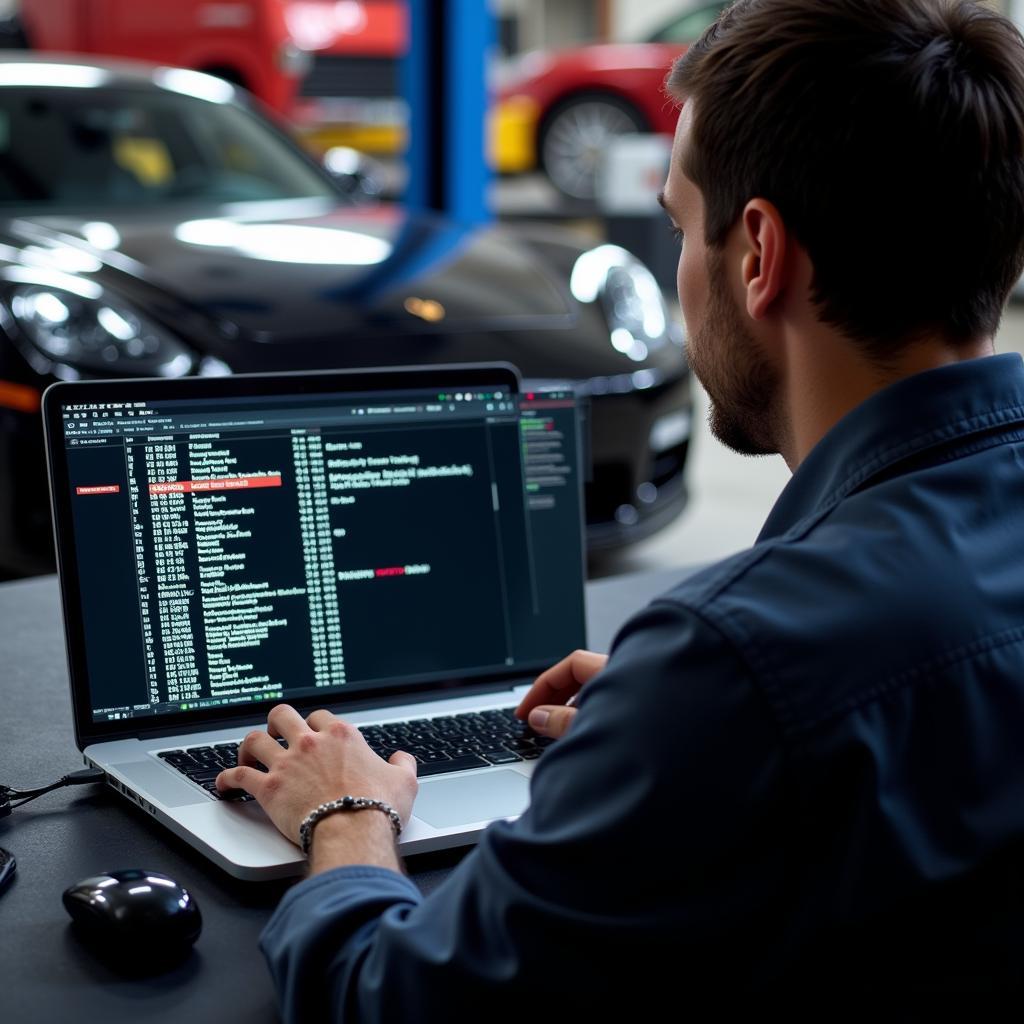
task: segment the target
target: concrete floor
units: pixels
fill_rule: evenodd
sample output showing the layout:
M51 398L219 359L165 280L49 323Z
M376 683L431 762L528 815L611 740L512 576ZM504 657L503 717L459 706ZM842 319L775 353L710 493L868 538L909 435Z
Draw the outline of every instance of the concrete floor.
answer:
M777 497L790 478L789 470L780 457L752 458L736 455L711 436L707 426L707 395L698 387L698 404L700 409L688 469L691 499L687 508L673 524L656 535L592 567L592 575L601 576L647 569L689 565L716 560L752 544ZM1024 352L1024 304L1013 303L1008 310L997 338L997 352Z

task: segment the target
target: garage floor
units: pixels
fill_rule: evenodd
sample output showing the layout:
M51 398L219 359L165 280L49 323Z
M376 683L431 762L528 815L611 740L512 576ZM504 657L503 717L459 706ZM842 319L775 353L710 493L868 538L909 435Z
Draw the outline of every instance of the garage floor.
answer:
M700 412L689 466L690 504L678 520L659 534L591 568L592 577L646 569L690 565L718 559L752 544L774 502L791 475L781 457L750 458L737 455L728 450L710 435L706 421L707 397L701 389L698 398ZM1024 305L1012 305L1008 311L997 339L997 352L1024 352Z

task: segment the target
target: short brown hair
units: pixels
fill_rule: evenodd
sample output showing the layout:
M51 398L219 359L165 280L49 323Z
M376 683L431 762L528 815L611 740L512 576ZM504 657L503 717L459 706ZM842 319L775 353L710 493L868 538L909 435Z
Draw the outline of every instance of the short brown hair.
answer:
M1009 292L1024 268L1024 41L1009 20L973 2L958 0L736 0L673 67L666 87L674 100L694 103L692 134L684 171L704 194L707 244L720 247L752 197L773 201L814 264L814 298L823 317L882 361L915 338L934 331L955 343L995 333Z

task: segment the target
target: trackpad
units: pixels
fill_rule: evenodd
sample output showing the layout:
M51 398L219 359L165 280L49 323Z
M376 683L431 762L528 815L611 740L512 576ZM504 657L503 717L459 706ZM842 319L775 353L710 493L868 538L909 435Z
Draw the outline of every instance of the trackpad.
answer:
M413 812L416 816L436 828L446 828L483 821L520 815L529 804L529 780L518 772L506 770L473 776L425 781L420 785Z

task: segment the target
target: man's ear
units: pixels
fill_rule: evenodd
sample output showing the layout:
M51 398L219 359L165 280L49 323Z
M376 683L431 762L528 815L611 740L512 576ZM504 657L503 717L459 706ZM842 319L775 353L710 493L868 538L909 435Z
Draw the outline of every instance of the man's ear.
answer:
M764 318L787 285L786 263L788 234L780 212L770 201L754 198L745 207L742 217L743 237L746 250L742 263L743 282L746 292L747 313L754 319Z

